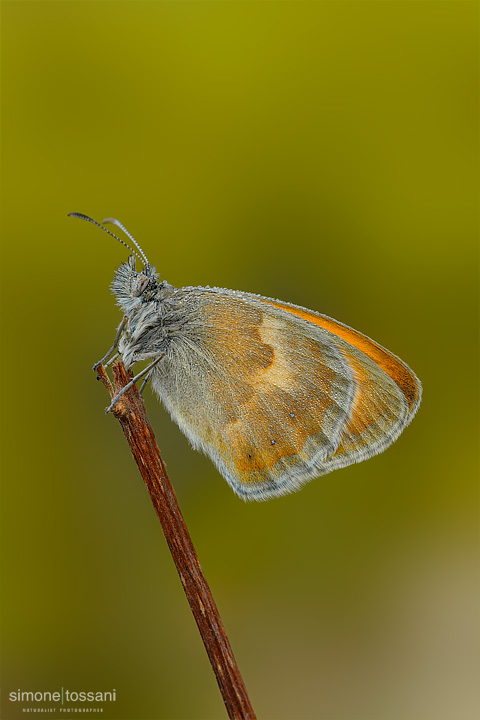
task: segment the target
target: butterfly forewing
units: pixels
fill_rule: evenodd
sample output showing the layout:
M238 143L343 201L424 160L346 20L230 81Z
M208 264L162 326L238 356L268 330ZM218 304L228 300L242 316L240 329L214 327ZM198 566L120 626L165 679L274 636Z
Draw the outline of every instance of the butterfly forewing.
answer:
M312 478L377 453L393 441L405 423L407 405L395 382L369 358L318 324L285 309L268 305L259 298L224 290L194 288L181 290L185 321L181 340L177 338L169 358L155 370L153 384L172 416L195 446L208 454L236 492L245 498L262 499L294 490Z

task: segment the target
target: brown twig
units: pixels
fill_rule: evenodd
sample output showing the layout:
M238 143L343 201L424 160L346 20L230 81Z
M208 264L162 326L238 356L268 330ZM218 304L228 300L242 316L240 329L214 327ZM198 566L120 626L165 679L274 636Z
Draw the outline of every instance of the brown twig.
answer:
M122 395L112 412L119 421L141 474L146 484L152 501L162 526L163 531L212 666L230 719L255 720L255 715L217 608L202 570L189 533L181 513L176 496L170 482L142 401L135 385ZM132 374L127 372L121 362L113 364L114 388L101 365L96 372L113 398L132 378Z

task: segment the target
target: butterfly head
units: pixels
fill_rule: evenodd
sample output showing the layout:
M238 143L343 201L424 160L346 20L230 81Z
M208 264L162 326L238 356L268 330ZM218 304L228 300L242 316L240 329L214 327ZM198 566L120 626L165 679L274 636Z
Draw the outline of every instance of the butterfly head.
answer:
M166 284L160 282L155 267L148 264L138 273L136 269L136 259L135 255L131 255L126 263L122 263L115 273L111 287L118 304L126 314L146 303L153 302L159 299L160 289Z

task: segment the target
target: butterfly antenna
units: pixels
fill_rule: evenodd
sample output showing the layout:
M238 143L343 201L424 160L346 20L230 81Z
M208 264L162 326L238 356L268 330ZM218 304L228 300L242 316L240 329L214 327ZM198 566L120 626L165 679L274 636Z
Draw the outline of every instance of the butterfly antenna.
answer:
M109 223L115 225L120 228L123 232L130 240L135 246L138 250L142 256L145 267L150 267L150 264L143 250L139 244L131 234L124 226L120 221L114 218L107 218L102 221L102 223Z
M104 231L126 247L129 251L133 253L137 258L141 262L145 264L146 257L142 250L140 255L132 248L128 244L118 237L103 225L86 215L81 213L72 212L68 214L68 216L91 222L92 223ZM137 246L137 242L133 243ZM147 267L149 264L147 260Z

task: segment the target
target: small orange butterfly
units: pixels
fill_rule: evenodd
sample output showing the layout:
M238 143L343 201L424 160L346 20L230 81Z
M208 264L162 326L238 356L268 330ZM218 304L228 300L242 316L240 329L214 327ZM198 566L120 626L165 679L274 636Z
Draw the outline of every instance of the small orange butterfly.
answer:
M113 346L95 368L116 352L128 368L138 361L153 360L132 382L145 376L191 444L209 456L235 492L246 500L264 500L296 490L309 480L380 453L393 443L413 418L419 406L422 390L420 381L403 361L363 334L324 315L288 303L239 291L206 287L175 288L159 278L139 245L118 220L110 218L102 222L117 225L138 249L129 258L116 272L111 287L124 314ZM75 217L92 222L126 245L105 227L83 214L71 213ZM140 273L135 270L136 257L144 266Z

